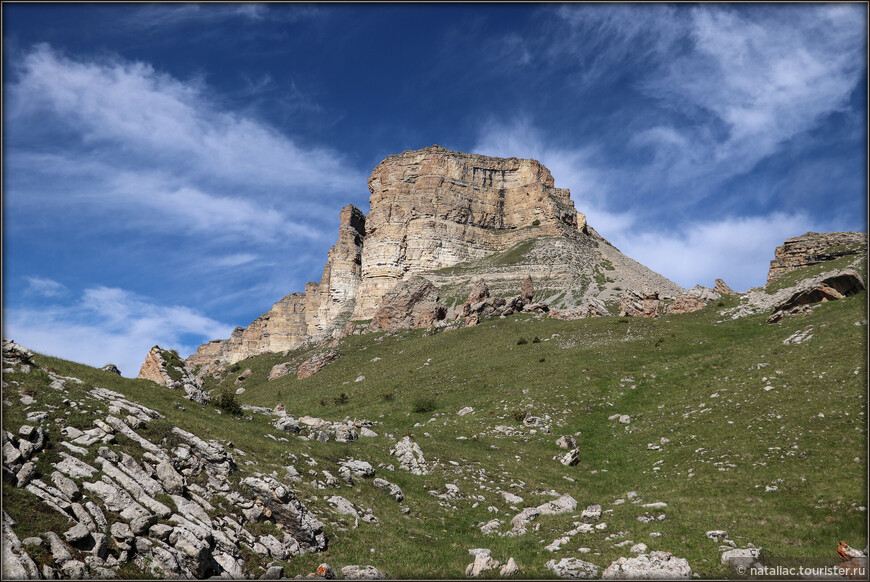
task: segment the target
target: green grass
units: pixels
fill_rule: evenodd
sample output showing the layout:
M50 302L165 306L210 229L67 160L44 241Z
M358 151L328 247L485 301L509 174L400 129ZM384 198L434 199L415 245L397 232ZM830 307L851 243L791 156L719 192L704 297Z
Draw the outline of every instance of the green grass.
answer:
M344 357L302 381L293 374L268 382L270 368L281 361L303 362L315 348L247 359L239 367L251 369L240 403L271 407L283 400L289 414L318 416L330 420L369 419L380 436L347 443L305 441L272 428L263 414L234 417L182 399L180 393L55 358L36 356L37 364L86 381L63 395L47 388L44 372L5 375L21 384L4 388L4 399L17 402L20 390L34 390L38 409L63 397L85 401L84 390L93 384L115 390L166 415L139 432L158 443L174 425L203 437L233 442L238 469L233 479L256 472L284 474L282 467L293 462L305 479L293 487L302 501L326 523L330 543L327 552L294 558L284 566L287 575L307 574L326 561L337 570L347 564L374 564L395 578L461 577L470 559L467 548L488 547L501 563L514 556L523 578L552 577L543 564L551 558L578 557L604 567L629 552L612 544L627 538L684 558L704 578L727 576L715 543L705 538L705 531L723 528L742 546L751 541L773 557L833 557L840 539L859 549L866 545L867 505L866 325L853 325L866 317L866 293L819 305L810 316L786 317L780 325L766 325L763 315L721 322L720 312L737 303L732 296L695 313L649 320L611 317L562 322L523 314L424 337L424 330L347 336L337 348ZM501 488L522 496L526 507L553 499L544 491L572 494L580 505L575 513L537 518L540 529L518 537L484 536L476 524L498 517L505 532L514 513L497 492ZM307 469L337 471L339 460L350 457L370 461L379 475L401 486L406 498L401 505L365 479L336 489L314 490ZM396 463L388 449L404 435L412 436L434 469L423 477L377 467ZM542 547L572 528L584 506L601 502L606 531L578 535L554 555ZM342 524L323 500L337 494L373 511L381 523ZM33 505L20 492L4 486L4 506L18 520L17 533L55 526L59 524L24 525ZM554 459L558 436L579 433L580 464L566 468ZM456 483L463 497L446 508L429 491L445 492L445 483ZM630 503L612 504L634 490L645 502L667 502L668 508L648 510ZM550 435L521 425L526 414L550 418ZM23 425L24 408L17 404L3 410L5 427ZM814 336L800 345L784 345L781 341L812 324ZM637 516L665 513L666 520L641 524ZM506 424L520 434L509 437L492 429ZM613 414L629 414L630 425L607 419ZM232 374L211 388L234 388ZM646 450L663 437L671 440L659 450ZM319 463L311 468L301 459L304 452ZM624 531L626 537L605 541L607 534ZM459 418L457 410L470 405L475 411ZM542 339L537 343L516 344L521 337ZM581 545L593 549L588 555L576 551Z

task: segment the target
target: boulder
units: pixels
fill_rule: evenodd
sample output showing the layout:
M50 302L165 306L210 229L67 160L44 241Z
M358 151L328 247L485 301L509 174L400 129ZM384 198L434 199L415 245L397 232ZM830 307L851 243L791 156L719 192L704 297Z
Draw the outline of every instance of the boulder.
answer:
M717 278L715 281L714 291L722 295L732 295L736 293L720 278Z
M474 561L466 567L465 576L470 577L478 577L482 573L499 567L500 563L491 557L489 550L483 550L476 553Z
M349 580L382 580L386 578L385 574L377 568L371 565L359 566L361 565L350 565L344 567L341 569L342 577Z
M647 554L643 554L630 558L621 557L606 568L602 574L602 579L627 579L631 580L646 579L660 579L664 580L687 579L692 578L692 571L687 560L673 556L670 552L654 551Z
M116 365L112 363L108 363L101 368L101 370L105 371L121 376L121 372Z
M380 307L375 313L372 321L369 325L369 331L378 331L427 327L444 318L446 314L446 309L438 303L440 298L438 289L427 279L414 275L408 279L399 282L384 295Z
M578 579L588 579L597 578L598 574L598 567L594 564L580 560L576 558L564 558L558 561L550 559L545 565L549 570L553 571L555 575L561 578Z
M531 275L529 275L521 282L521 292L520 294L525 303L532 303L534 295L535 290L533 281Z
M410 437L406 436L396 443L389 453L392 457L394 455L399 463L400 468L409 471L415 475L424 475L429 473L428 466L421 449L417 443L411 441Z
M297 379L303 379L308 378L322 369L330 363L342 357L340 353L329 349L328 351L316 353L298 367L297 372Z

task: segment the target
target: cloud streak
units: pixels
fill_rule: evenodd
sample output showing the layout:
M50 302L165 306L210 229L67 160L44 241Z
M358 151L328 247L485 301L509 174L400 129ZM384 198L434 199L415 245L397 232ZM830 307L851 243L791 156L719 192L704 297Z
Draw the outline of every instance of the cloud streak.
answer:
M175 349L184 357L195 350L197 344L191 343L191 336L203 341L228 336L234 327L207 317L188 307L159 305L124 289L97 286L88 289L71 305L48 304L40 308L15 308L7 310L4 333L18 342L42 353L99 367L109 362L117 364L125 377L135 377L146 354L153 345Z

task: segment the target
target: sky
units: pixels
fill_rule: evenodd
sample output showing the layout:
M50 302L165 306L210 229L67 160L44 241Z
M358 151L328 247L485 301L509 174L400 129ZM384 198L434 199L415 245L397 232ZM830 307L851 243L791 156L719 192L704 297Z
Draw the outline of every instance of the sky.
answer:
M226 338L235 326L245 326L285 295L320 279L328 248L336 241L339 210L349 202L369 212L367 176L385 156L435 144L463 152L539 159L595 229L626 254L687 288L722 278L738 292L763 284L776 245L808 231L867 231L867 4L97 4L3 4L3 336L40 352L99 366L113 361L127 377L135 376L149 348L156 343L186 356L209 339Z

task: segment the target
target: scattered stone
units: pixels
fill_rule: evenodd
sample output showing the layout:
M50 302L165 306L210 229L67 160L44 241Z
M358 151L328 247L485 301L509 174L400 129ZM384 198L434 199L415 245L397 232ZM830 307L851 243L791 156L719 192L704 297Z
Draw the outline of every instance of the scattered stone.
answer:
M587 507L581 514L581 522L591 524L597 522L601 518L602 512L602 506L599 504L592 504Z
M733 549L724 552L721 557L721 563L732 568L744 567L747 568L751 567L762 558L763 552L762 548L745 548L741 549Z
M705 536L710 539L716 541L721 541L728 538L728 533L724 530L710 530L705 533Z
M575 448L559 458L560 463L566 466L573 466L579 464L579 449Z
M425 475L429 473L427 463L419 446L406 436L396 443L389 453L392 456L396 456L400 468L409 471L415 475Z
M560 448L565 449L575 449L577 446L577 441L575 437L570 435L563 435L556 441L556 445Z
M375 473L375 470L370 463L364 461L354 460L353 459L341 463L341 467L346 467L354 476L366 478L374 477Z
M518 573L519 569L516 563L512 557L510 557L507 563L502 566L499 573L501 577L505 577L512 576Z
M478 552L475 556L474 562L468 565L464 574L468 577L477 577L482 573L499 567L500 563L496 560L492 558L490 550L486 549Z
M629 551L633 554L644 554L648 549L647 545L643 543L639 543L632 546Z
M403 493L399 486L384 479L380 478L375 478L372 482L373 486L385 489L389 494L394 496L394 497L397 502L401 502L404 498Z
M474 410L471 406L466 406L458 411L456 415L463 416L473 412Z
M121 372L116 365L112 363L108 363L101 368L101 370L105 371L121 376Z

